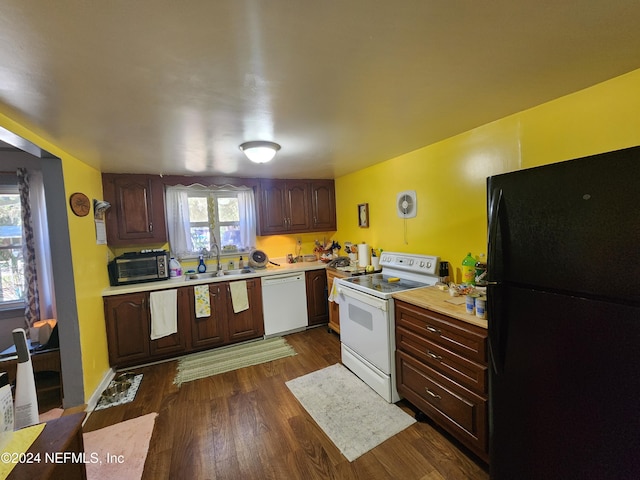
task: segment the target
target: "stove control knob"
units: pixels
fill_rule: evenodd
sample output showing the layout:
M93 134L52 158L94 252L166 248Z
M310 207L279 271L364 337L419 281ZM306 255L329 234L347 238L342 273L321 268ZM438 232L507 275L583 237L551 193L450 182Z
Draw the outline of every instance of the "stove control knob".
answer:
M423 261L421 261L419 265L422 269L423 268L425 267L425 262Z
M430 269L432 265L431 262L427 262L427 268L429 268Z
M409 260L409 265L413 266L412 265L414 264L414 260L412 259Z

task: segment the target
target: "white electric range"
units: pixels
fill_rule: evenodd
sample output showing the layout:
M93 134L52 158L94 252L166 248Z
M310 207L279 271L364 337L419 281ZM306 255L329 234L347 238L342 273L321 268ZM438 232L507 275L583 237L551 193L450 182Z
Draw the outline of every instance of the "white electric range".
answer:
M340 331L342 363L387 401L393 404L400 399L396 388L395 355L395 318L393 294L402 291L433 285L438 281L438 271L439 257L426 255L384 252L380 259L381 273L343 278L339 279L337 285L337 300L340 311Z

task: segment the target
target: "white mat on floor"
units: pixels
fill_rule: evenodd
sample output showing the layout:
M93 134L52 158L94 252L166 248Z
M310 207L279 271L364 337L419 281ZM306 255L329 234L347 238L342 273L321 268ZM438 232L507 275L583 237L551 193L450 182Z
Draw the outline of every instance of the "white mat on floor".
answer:
M356 376L340 363L286 382L287 386L311 416L350 462L414 423L415 419L393 404L389 404Z

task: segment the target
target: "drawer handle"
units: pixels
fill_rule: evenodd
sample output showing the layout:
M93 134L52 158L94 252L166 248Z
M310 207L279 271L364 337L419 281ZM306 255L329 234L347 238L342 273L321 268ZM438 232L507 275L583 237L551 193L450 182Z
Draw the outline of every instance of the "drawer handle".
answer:
M441 331L438 329L429 325L427 325L426 328L428 332L434 333L438 335L441 335Z
M426 353L429 357L437 361L441 361L442 360L442 356L440 356L428 350L427 349Z
M437 394L434 392L432 392L429 388L425 388L426 393L432 397L433 398L437 400L441 399L441 396Z

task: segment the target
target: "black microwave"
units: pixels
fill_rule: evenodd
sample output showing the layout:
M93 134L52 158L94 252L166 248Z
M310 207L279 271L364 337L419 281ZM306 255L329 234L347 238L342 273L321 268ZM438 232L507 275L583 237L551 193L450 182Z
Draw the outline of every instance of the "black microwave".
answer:
M116 258L108 264L110 283L113 286L123 285L155 281L164 280L169 279L169 260L168 253L164 250L160 251L147 251L127 253Z

